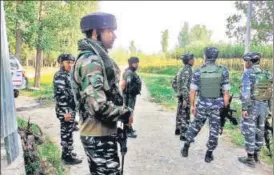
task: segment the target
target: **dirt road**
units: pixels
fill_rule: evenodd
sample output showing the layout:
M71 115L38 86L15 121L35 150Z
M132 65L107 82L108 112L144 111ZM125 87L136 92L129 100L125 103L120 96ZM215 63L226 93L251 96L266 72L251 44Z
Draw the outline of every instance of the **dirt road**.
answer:
M216 159L210 164L204 162L204 156L206 149L206 144L208 133L208 128L205 127L198 136L195 142L190 149L189 158L181 158L180 151L182 143L178 140L180 139L174 135L175 118L175 112L167 112L160 106L150 102L148 96L148 91L144 88L142 94L137 100L134 123L134 127L137 131L138 137L137 139L128 139L128 152L125 159L125 167L124 174L127 175L222 175L268 175L273 174L272 168L267 166L259 165L254 169L250 168L237 162L237 157L245 154L244 150L235 146L221 138L220 137L219 145L214 154ZM36 123L42 128L44 133L50 136L59 144L59 121L56 119L54 111L54 105L50 105L42 108L32 108L31 110L18 112L18 116L25 118L31 117L32 122ZM84 175L89 174L87 161L79 137L79 133L74 134L75 148L79 156L83 157L83 163L79 165L68 167L71 175L79 174ZM33 99L22 97L16 100L17 107L25 103L25 100L34 101Z

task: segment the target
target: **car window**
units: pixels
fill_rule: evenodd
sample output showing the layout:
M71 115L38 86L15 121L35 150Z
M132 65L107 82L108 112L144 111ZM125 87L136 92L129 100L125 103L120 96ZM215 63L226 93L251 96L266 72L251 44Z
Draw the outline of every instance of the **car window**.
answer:
M14 70L18 70L19 68L18 61L17 63L16 59L12 58L10 60L11 69Z

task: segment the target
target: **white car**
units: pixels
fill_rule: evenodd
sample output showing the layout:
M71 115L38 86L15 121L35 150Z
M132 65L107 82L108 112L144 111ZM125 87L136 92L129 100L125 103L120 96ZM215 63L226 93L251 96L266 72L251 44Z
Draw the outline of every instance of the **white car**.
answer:
M19 95L19 90L21 90L27 88L28 84L28 79L25 75L25 73L22 66L17 58L11 55L10 58L11 73L13 86L14 88L14 96L16 99Z

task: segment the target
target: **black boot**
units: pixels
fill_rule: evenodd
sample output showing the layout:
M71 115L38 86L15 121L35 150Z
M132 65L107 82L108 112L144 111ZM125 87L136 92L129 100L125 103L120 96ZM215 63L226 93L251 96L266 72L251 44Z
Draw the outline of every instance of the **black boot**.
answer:
M254 159L256 163L260 163L259 154L259 152L255 151L254 154Z
M135 132L134 133L136 132L136 129L135 131L131 125L130 128L129 128L131 132Z
M175 131L175 135L180 135L180 130L176 128Z
M246 156L244 157L239 157L238 160L242 163L250 167L255 168L255 165L254 154L248 154L247 158Z
M213 157L212 151L207 151L205 157L205 162L209 163L214 160L214 155Z
M132 138L137 138L137 135L129 128L128 130L127 137Z
M78 156L77 155L77 154L73 152L70 154L74 157Z
M64 163L64 164L69 165L73 165L82 163L82 160L76 158L71 155L68 155L62 154L62 159Z
M181 155L184 157L188 157L188 153L190 145L191 144L185 143L183 149L181 149Z

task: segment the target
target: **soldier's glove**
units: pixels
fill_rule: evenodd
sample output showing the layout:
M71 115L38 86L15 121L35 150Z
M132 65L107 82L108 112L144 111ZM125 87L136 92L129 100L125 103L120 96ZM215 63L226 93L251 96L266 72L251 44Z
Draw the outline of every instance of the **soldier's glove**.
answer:
M129 118L130 118L133 111L131 108L127 107L125 107L120 117L119 116L119 120L121 120L124 124L128 124L129 122Z

